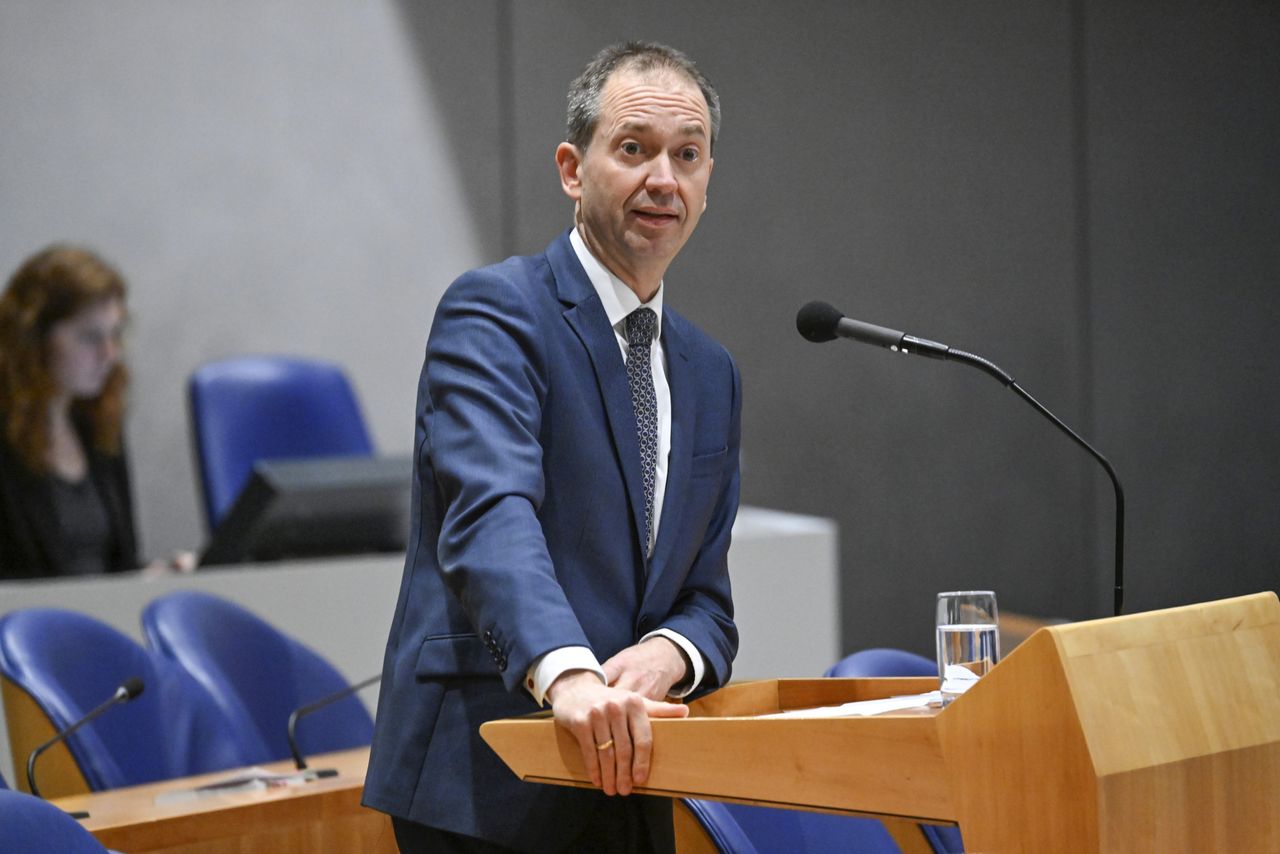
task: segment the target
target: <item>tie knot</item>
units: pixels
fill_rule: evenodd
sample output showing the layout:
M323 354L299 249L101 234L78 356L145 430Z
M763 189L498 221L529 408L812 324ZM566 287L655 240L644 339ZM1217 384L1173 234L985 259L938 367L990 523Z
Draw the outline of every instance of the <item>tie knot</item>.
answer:
M626 337L629 346L646 345L652 342L657 322L657 315L651 308L642 307L637 309L627 316L625 322Z

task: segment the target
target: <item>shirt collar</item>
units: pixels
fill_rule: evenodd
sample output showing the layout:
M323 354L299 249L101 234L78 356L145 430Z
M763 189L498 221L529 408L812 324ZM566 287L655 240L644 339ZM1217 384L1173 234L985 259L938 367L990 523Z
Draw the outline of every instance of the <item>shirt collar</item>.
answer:
M570 241L576 255L598 295L611 325L618 330L629 314L642 305L637 295L624 283L607 269L590 251L575 226L570 233ZM655 295L644 305L655 312L658 319L656 334L660 338L662 323L663 287L661 283Z

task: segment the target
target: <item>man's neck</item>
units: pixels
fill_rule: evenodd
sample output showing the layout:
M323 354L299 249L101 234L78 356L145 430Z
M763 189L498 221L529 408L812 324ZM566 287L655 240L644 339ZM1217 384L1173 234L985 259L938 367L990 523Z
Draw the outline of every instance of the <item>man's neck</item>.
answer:
M577 230L589 252L602 266L636 294L642 304L650 301L657 292L662 283L666 265L662 265L661 269L640 271L616 269L599 249L590 233L583 226L578 220Z

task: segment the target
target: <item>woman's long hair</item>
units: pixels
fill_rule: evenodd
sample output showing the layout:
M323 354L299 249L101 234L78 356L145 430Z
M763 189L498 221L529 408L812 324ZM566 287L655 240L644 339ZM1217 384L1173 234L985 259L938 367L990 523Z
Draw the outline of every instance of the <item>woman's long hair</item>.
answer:
M28 258L12 276L0 300L0 428L7 443L33 472L46 472L50 469L46 456L50 441L49 404L59 390L50 369L49 335L53 326L91 307L115 298L124 304L126 292L124 280L115 269L87 249L57 243ZM120 452L127 373L122 361L112 369L101 392L94 398L73 401L73 414L89 425L92 448L114 456Z

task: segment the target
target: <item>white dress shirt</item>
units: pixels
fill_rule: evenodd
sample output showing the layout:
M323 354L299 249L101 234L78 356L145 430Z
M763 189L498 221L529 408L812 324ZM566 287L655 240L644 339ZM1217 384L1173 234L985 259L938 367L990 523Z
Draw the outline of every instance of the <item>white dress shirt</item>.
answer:
M666 373L666 360L661 338L663 289L661 284L653 297L643 305L634 292L592 255L575 227L570 234L571 245L598 295L615 335L624 363L628 352L624 321L632 311L644 305L655 312L658 319L657 332L651 344L651 363L657 404L658 444L654 490L653 524L647 551L651 555L657 537L664 500L671 443L671 395ZM606 681L602 667L588 647L568 646L550 651L536 659L527 672L526 687L539 704L543 704L546 691L561 674L570 670L590 670ZM704 671L703 656L687 638L669 629L660 628L645 635L641 641L657 636L667 637L683 650L692 666L691 677L674 696L685 696L700 684Z

